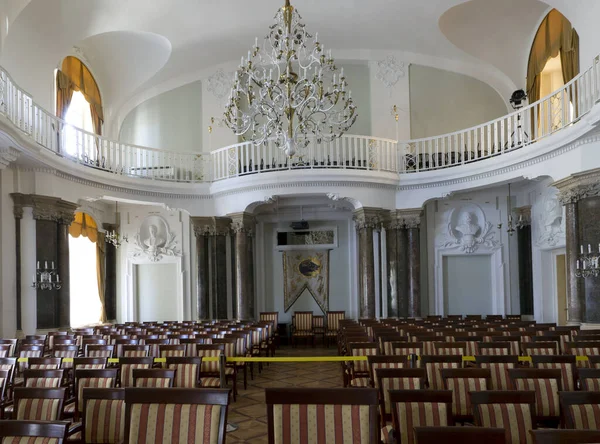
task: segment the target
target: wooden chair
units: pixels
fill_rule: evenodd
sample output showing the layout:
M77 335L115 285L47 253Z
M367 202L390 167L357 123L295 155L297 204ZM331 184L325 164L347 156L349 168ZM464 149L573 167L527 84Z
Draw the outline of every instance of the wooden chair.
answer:
M462 356L467 354L467 346L466 342L435 342L434 345L435 355L442 356Z
M442 443L451 444L479 443L492 444L506 444L506 434L505 429L501 428L475 427L415 427L414 435L418 444L438 444Z
M310 339L314 348L315 344L315 336L313 328L313 311L298 311L294 313L294 317L292 325L292 346L296 346L299 338L306 339L307 343Z
M210 361L202 359L200 374L200 386L204 388L221 388L220 369L221 365L219 361ZM204 357L219 358L224 352L225 344L201 344L197 346L197 355L204 358Z
M392 421L391 403L389 394L390 390L417 390L425 388L426 376L426 372L424 368L408 368L386 369L380 368L375 370L375 377L378 382L377 388L379 395L379 403L381 423L381 429L386 428L387 423Z
M582 391L593 391L600 392L600 369L596 368L581 368L578 372L581 388Z
M544 341L546 342L534 341L536 342L524 343L521 344L523 352L523 355L527 356L538 355L558 355L559 351L559 343L554 341Z
M278 328L278 318L279 312L261 312L259 317L260 321L270 321L273 325L273 339L275 347L278 347L280 343L280 340Z
M200 374L202 359L201 357L170 357L166 359L167 368L176 371L175 378L173 386L180 388L196 388L199 386Z
M378 387L378 382L376 374L376 369L387 369L410 368L409 356L399 356L377 355L367 355L367 361L369 373L370 386L377 389Z
M41 442L49 444L63 444L66 440L69 422L54 422L40 421L0 420L0 441L7 443L34 443Z
M476 426L485 427L498 427L506 429L507 432L506 443L526 443L530 442L530 438L529 431L537 427L533 419L533 414L535 407L535 391L512 391L484 391L471 393L471 402Z
M115 347L115 357L122 357L124 356L123 349L124 346L133 346L138 345L138 340L136 339L115 339L112 345L116 346Z
M577 356L588 356L588 360L590 356L596 356L600 355L600 341L591 341L589 342L567 342L566 347L567 353ZM583 368L590 367L590 361L581 360L577 360L576 364L578 368Z
M491 390L509 390L513 388L508 375L508 370L517 367L519 362L518 355L496 356L481 356L479 355L475 357L477 365L482 368L488 368L491 372Z
M14 402L12 412L12 418L18 420L56 421L61 419L63 415L63 405L65 398L66 388L32 388L20 387L14 389Z
M481 342L477 344L477 355L490 356L501 356L510 355L511 351L511 344L508 342Z
M185 444L193 442L225 443L225 429L227 421L227 410L229 399L229 389L129 388L125 390L125 404L126 408L125 423L125 442L129 443L142 442L148 444L168 442L172 444ZM178 405L188 405L186 409L171 408ZM157 426L149 428L149 423Z
M575 391L577 375L576 362L576 357L573 355L535 355L531 357L532 359L532 363L535 368L546 369L560 369L562 373L562 387L564 391Z
M600 442L600 431L592 430L552 430L547 429L543 430L535 430L531 431L535 444L572 444L595 443Z
M186 344L169 344L167 345L160 345L159 348L160 358L175 357L184 357L186 354ZM165 365L163 362L162 366L165 367Z
M340 328L340 321L345 320L345 311L326 311L326 328L325 335L327 347L329 347L332 340L337 340L338 332Z
M16 339L0 339L0 345L8 345L9 347L9 352L7 356L8 357L16 357L15 354L18 340Z
M79 347L73 344L69 345L55 344L52 351L52 356L56 358L61 358L61 368L69 370L73 368L73 359L77 357L79 351Z
M122 357L128 358L133 357L148 357L149 355L150 345L122 345Z
M70 439L88 444L94 443L119 444L124 442L125 418L125 404L124 406L125 393L124 389L114 388L86 388L83 392L83 411L82 416L81 431L70 437ZM98 426L101 421L102 426Z
M134 387L145 388L168 388L173 387L173 383L175 378L175 370L169 369L159 369L154 368L150 369L133 369L132 372Z
M122 388L134 387L133 372L134 369L148 369L152 368L153 364L154 358L150 357L124 357L119 359L119 386Z
M441 369L441 376L445 389L453 391L453 397L452 414L455 422L473 422L473 416L470 399L470 392L490 390L491 386L491 372L489 369L473 368L465 368L463 369Z
M218 338L213 340L213 344L220 344L224 346L223 353L226 358L229 357L233 358L237 356L237 338ZM226 382L231 380L233 389L233 400L236 401L237 396L238 392L237 387L237 367L234 363L230 363L225 365L225 372Z
M61 366L61 358L47 357L43 357L39 358L28 358L28 368L32 370L58 370Z
M90 369L102 369L106 368L107 364L107 358L103 357L80 357L76 358L73 358L73 371L77 370Z
M24 377L24 386L34 388L34 387L41 388L59 388L63 382L64 370L37 370L30 369L24 371L23 375Z
M115 388L118 374L118 369L75 369L74 380L74 388L75 396L73 399L69 399L65 406L64 411L66 416L73 416L77 422L83 410L83 392L84 388Z
M367 444L379 442L379 435L377 415L378 398L376 390L367 388L357 389L348 388L344 389L299 388L266 388L265 393L268 421L268 443L273 444L277 443L286 444L301 442L317 442L317 434L320 429L326 432L323 441L334 442L345 439L356 444ZM310 428L307 422L300 422L301 411L306 411L309 416L315 419L315 426ZM347 427L343 417L350 418L351 424ZM290 429L291 423L299 425ZM336 410L340 414L333 414Z
M313 331L315 335L315 339L318 335L322 340L324 346L325 343L325 319L323 315L313 315Z
M163 346L169 345L169 339L165 338L160 338L156 339L147 339L144 341L144 345L149 345L150 347L149 355L152 357L160 357L160 347Z
M525 369L512 369L508 370L509 376L516 390L525 391L534 391L536 395L536 402L535 407L534 420L538 423L549 421L555 421L557 426L560 418L560 406L558 394L562 389L562 373L560 369L544 369L529 368Z
M394 438L403 444L413 444L416 442L414 432L415 427L433 426L440 427L453 425L451 416L452 406L452 391L446 390L390 390L389 393L390 398L393 422ZM432 413L424 416L423 414L424 410Z
M18 353L18 358L42 357L44 349L44 345L35 345L25 344L20 346ZM21 374L24 370L28 368L28 360L26 361L18 363L18 373Z
M564 427L568 429L600 430L600 392L562 392L558 394L563 415Z
M88 344L85 348L85 357L92 357L111 358L113 357L114 351L115 346L111 345L93 344Z
M429 388L435 390L443 390L444 385L441 376L441 369L453 368L456 369L462 367L462 356L453 355L441 356L428 356L426 355L421 357L422 364L427 372L427 383Z

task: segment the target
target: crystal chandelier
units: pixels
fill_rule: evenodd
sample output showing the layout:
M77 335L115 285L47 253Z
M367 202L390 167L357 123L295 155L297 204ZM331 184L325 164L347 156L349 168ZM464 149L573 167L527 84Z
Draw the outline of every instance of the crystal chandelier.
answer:
M271 140L290 157L309 144L310 137L314 137L317 143L329 142L342 135L352 126L358 115L342 68L339 74L330 50L326 53L324 46L318 40L318 32L314 37L306 32L305 25L300 22L301 16L287 1L274 17L276 23L272 25L260 48L258 38L245 60L242 56L241 64L235 74L233 86L224 113L224 122L237 135L258 145L265 144Z
M128 242L128 237L125 235L120 235L120 233L114 229L105 233L105 242L112 244L115 248L119 248L123 242ZM118 227L118 202L115 202L115 212L116 224Z
M600 244L598 247L598 253L593 253L591 244L588 244L587 249L587 253L584 253L584 247L582 244L580 247L580 253L579 257L576 262L576 269L575 273L576 277L584 278L593 277L598 277L600 274Z
M41 290L60 290L62 286L58 272L53 261L51 263L51 268L48 267L48 261L45 261L44 268L39 267L41 262L37 261L36 272L33 277L33 281L31 287Z

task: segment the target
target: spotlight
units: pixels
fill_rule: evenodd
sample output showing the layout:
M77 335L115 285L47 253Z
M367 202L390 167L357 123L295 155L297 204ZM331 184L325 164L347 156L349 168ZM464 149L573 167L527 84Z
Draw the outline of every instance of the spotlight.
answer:
M514 91L511 96L509 101L514 110L521 108L523 106L522 102L527 99L527 95L524 90L520 89L515 91Z

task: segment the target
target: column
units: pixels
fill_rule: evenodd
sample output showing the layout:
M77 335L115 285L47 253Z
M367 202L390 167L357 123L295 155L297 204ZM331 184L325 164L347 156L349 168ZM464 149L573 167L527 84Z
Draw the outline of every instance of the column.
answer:
M407 231L407 252L408 258L407 262L408 268L407 285L408 283L407 302L407 313L408 317L421 317L420 280L420 235L419 230L421 209L416 212L413 211L404 213L403 218Z
M209 319L209 239L208 235L195 229L196 241L197 267L197 287L196 291L197 305L197 319L202 320Z
M355 223L358 239L358 262L359 284L359 318L376 318L375 286L375 277L373 235L373 231L380 223L380 209L366 208L362 208L354 212Z
M57 308L58 328L70 328L70 280L69 263L70 259L69 250L69 227L73 220L74 214L70 217L66 217L59 219L58 224L57 239L58 261L58 268L62 284L61 288L58 292Z
M235 283L235 308L236 318L240 320L250 320L255 318L254 307L254 286L253 263L250 256L253 254L252 241L253 243L252 234L255 222L253 217L247 213L238 213L230 215L232 222L231 226L234 238L234 267L233 271Z
M37 329L37 290L31 286L36 273L36 223L33 217L33 207L15 207L15 217L20 220L20 278L20 297L21 329L25 335L35 334Z
M519 271L519 283L520 315L534 315L533 284L532 251L531 224L531 206L526 206L515 209L517 220L518 265Z
M116 249L112 243L106 242L105 245L105 310L108 321L116 320L117 316L117 295L116 291L117 273L117 260ZM116 225L103 223L102 228L109 232L118 229Z
M387 285L388 287L388 317L408 317L408 232L403 219L397 215L396 210L390 212L385 224L386 234Z

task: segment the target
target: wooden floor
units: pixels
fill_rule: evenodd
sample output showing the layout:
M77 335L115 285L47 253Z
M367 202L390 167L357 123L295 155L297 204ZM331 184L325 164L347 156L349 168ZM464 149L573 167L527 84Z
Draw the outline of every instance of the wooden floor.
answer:
M240 429L227 435L227 443L251 443L256 444L267 443L267 414L264 402L264 389L274 387L303 387L330 388L343 387L341 364L337 362L333 363L272 363L268 366L264 365L262 373L258 374L256 362L254 371L255 377L253 381L248 377L248 389L243 391L243 380L240 374L238 378L238 385L239 395L237 401L230 404L228 412L228 422L237 424ZM301 345L295 348L281 346L276 353L276 357L295 356L320 356L337 355L337 347L324 348Z

